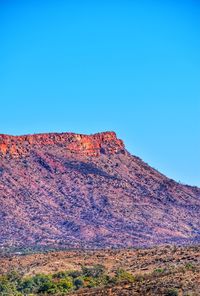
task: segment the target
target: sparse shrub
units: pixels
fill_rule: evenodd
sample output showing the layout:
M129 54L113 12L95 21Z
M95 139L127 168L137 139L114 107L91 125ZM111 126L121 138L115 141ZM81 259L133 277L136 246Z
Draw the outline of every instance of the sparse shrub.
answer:
M58 289L62 292L66 292L72 290L73 288L73 282L71 277L67 277L65 278L60 280L57 284Z
M84 282L82 278L76 278L74 281L75 290L76 289L78 289L84 286Z
M105 271L105 267L102 265L98 265L100 264L96 265L92 267L88 267L82 266L82 272L84 276L97 278L98 277L99 277L103 275Z
M22 279L22 275L16 271L14 270L10 272L7 274L7 279L12 282L16 283L20 283L20 282Z
M90 287L88 288L96 287L97 286L97 282L96 279L90 276L84 276L83 278L85 288L86 287Z
M105 274L101 276L98 280L98 285L107 285L109 282L110 284L111 278L109 275Z
M144 275L142 274L137 274L134 276L134 280L137 282L141 282L144 281Z
M166 270L163 268L158 268L153 271L156 273L162 273Z
M125 270L120 268L120 270L119 268L116 272L115 278L117 282L126 281L130 282L134 282L134 276L130 273L126 271Z
M75 279L76 278L80 277L82 274L82 272L77 270L73 270L75 271L70 271L68 272L68 276L69 276Z
M53 278L60 279L64 278L69 274L65 271L60 271L52 275Z
M188 270L192 270L192 272L195 268L195 266L191 263L190 262L185 264L185 268Z
M167 296L178 296L178 291L175 289L168 289L165 294Z

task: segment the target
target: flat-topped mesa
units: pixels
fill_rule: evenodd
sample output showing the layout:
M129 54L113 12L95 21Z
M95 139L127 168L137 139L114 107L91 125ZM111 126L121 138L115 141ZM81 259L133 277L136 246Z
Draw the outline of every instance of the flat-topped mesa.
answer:
M125 149L123 141L117 138L116 134L113 132L103 132L90 135L79 134L71 133L51 133L28 135L20 136L0 135L0 156L5 156L16 157L23 156L27 155L30 151L36 148L47 146L60 146L66 148L66 151L83 155L92 156L98 156L101 154L107 154L124 153Z

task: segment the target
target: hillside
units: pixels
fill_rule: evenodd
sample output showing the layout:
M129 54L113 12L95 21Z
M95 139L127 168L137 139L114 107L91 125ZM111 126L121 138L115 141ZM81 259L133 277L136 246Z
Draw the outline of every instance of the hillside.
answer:
M200 188L182 185L168 178L152 168L137 157L133 156L126 150L123 142L117 138L115 132L106 132L88 136L70 133L56 134L58 133L21 136L0 135L0 242L0 247L34 247L99 248L147 246L166 243L195 243L200 241Z
M199 296L200 278L200 249L198 246L186 247L164 246L149 249L125 250L82 250L51 252L43 254L15 255L1 258L0 275L0 287L1 285L1 280L4 284L3 289L4 292L9 290L9 282L13 282L20 292L24 295L34 295L54 295L105 296L123 296L127 295L144 296L153 296L157 295L170 296ZM5 285L5 277L6 273L8 280L6 289ZM61 292L63 287L62 284L65 284L65 293Z

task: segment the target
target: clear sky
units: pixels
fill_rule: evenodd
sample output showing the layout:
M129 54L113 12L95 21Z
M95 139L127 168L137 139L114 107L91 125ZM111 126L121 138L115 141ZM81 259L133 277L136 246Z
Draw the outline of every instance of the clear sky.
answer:
M83 1L71 0L33 0L26 1L14 0L0 0L0 133L20 134L56 131L61 132L70 131L87 134L113 129L125 142L128 149L131 153L139 156L151 165L175 180L200 186L200 20L200 1L190 0L171 1L157 0L117 0L113 1L107 0Z

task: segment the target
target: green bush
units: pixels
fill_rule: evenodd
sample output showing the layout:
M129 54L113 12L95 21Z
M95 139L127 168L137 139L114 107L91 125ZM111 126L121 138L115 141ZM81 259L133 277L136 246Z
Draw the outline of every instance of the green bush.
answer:
M46 292L51 288L52 288L53 283L52 282L52 277L48 275L40 274L38 274L34 276L29 278L24 279L21 284L21 288L20 290L24 293L42 293Z
M84 286L84 282L82 278L75 278L74 281L74 285L76 290L77 290Z
M17 292L17 288L16 285L8 280L7 276L1 276L0 279L0 295L2 296L6 296L10 295L15 296L22 296L22 295L18 290Z
M71 277L67 277L63 279L62 279L57 283L57 287L58 287L60 291L66 292L72 290L74 286L73 285L73 281Z
M84 283L84 287L90 287L88 288L96 287L97 286L97 282L95 278L90 276L83 276L82 278Z
M130 282L134 282L134 276L130 273L121 268L117 270L115 276L116 283L117 282L126 281Z
M160 274L165 272L165 269L163 268L158 268L154 270L155 275L156 274Z

